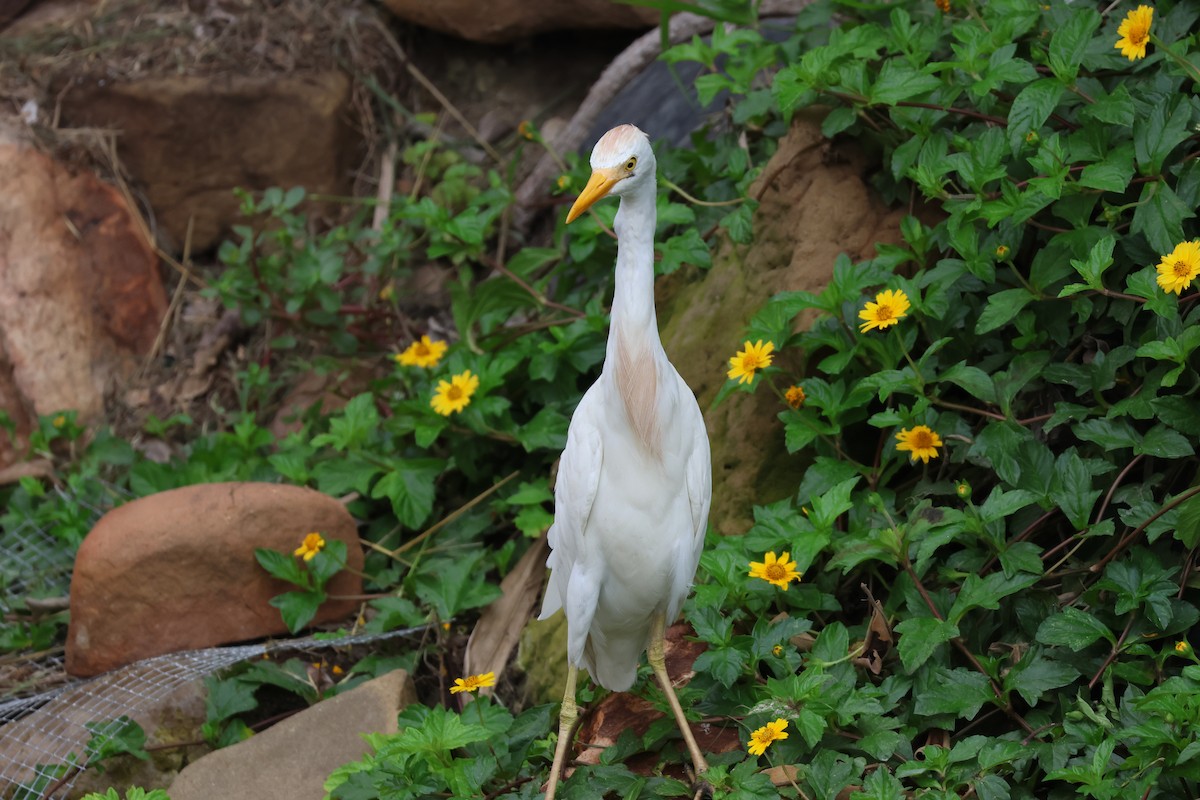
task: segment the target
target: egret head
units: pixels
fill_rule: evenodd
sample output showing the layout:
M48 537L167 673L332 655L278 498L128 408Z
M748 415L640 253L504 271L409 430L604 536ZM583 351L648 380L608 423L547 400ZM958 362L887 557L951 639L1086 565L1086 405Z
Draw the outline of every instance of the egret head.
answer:
M655 159L648 137L634 125L625 124L613 128L603 135L594 147L590 161L593 171L588 183L569 211L566 222L570 223L600 199L610 195L623 195L654 179L656 167Z

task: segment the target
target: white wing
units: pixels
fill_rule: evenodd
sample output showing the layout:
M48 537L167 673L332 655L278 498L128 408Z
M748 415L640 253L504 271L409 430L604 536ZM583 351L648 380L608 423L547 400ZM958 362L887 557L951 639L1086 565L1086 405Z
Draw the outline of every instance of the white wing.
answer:
M692 449L685 471L685 484L691 512L692 538L681 539L672 588L667 610L668 623L676 618L690 589L703 548L707 529L712 490L710 445L704 421L698 406L693 399L687 412L690 416L688 427L694 432ZM680 378L687 398L692 400L690 391Z
M595 390L589 390L581 401L569 426L567 443L560 460L555 489L555 516L547 538L552 551L546 565L552 570L539 619L546 619L563 606L566 599L571 596L574 611L580 605L591 607L587 615L589 621L598 600L599 585L595 584L594 591L586 592L590 597L576 597L568 594L568 586L584 552L584 535L598 488L603 459L601 434L593 421L599 396Z

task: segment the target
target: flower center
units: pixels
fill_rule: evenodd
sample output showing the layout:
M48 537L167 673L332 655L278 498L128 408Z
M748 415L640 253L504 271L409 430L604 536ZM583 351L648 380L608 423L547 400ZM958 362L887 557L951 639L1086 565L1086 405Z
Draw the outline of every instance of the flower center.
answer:
M919 431L914 433L912 441L913 446L918 449L928 449L933 447L932 438L930 434L924 431Z
M431 352L429 347L422 343L415 344L415 354L420 357L425 357L429 356Z
M881 303L877 306L876 315L877 319L883 321L892 319L895 315L891 305Z
M1189 264L1181 259L1174 262L1172 266L1175 276L1182 278L1185 277L1190 276L1192 270Z
M747 354L743 360L743 369L748 372L755 371L762 366L761 360L757 355L751 354Z
M452 385L447 392L446 396L449 401L457 401L463 397L463 392L462 388L456 385Z
M765 567L765 573L769 580L784 580L787 573L787 571L780 562L776 562Z
M1136 46L1142 46L1148 39L1148 28L1134 27L1130 32L1128 37L1131 43Z

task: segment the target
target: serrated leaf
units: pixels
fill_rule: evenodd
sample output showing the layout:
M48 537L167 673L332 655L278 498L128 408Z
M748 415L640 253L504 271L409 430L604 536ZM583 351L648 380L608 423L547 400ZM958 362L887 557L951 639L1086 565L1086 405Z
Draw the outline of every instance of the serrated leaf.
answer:
M1079 671L1066 664L1050 660L1036 652L1029 652L1005 675L1005 689L1018 692L1029 705L1035 705L1046 692L1068 685L1080 675Z
M1056 461L1049 495L1062 510L1076 530L1086 529L1091 511L1102 490L1093 488L1093 477L1073 448L1060 455Z
M897 649L905 670L912 675L935 652L938 647L959 635L959 628L951 623L931 617L911 617L898 623L893 630L898 634Z
M953 714L958 717L973 718L984 704L994 698L985 675L962 668L949 669L939 668L932 672L925 685L914 691L916 701L913 709L917 715Z
M1028 587L1037 581L1040 576L1024 573L1010 577L1000 573L992 573L982 577L976 574L971 574L966 577L946 619L956 624L961 621L968 611L976 608L997 609L1001 599Z
M976 322L975 331L978 334L988 333L1012 321L1021 310L1029 303L1036 299L1026 288L1016 288L1001 291L990 295L986 306Z
M1116 641L1110 629L1094 616L1070 606L1065 606L1061 613L1053 614L1045 619L1040 625L1036 634L1037 641L1048 645L1065 647L1073 651L1079 651L1102 638L1111 642Z
M1146 433L1141 442L1134 446L1134 453L1155 456L1163 458L1181 458L1194 455L1195 451L1191 442L1180 433L1160 423Z
M1066 21L1056 28L1050 42L1049 53L1049 65L1052 71L1059 79L1068 84L1074 81L1081 62L1091 39L1101 22L1100 14L1092 8L1080 8L1067 15Z
M1010 147L1014 153L1019 152L1028 134L1038 132L1058 103L1064 89L1063 84L1056 79L1046 78L1034 82L1025 87L1013 101L1008 118L1008 131Z
M875 82L869 89L869 99L872 104L889 105L935 90L941 86L941 79L918 71L900 59L888 59L884 63Z

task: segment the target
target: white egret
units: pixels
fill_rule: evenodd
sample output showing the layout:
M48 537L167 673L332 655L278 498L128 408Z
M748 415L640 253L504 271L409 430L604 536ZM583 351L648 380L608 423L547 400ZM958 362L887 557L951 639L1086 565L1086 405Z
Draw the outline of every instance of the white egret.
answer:
M698 775L708 770L667 674L664 661L665 623L675 620L689 591L703 546L711 497L710 446L700 409L691 391L667 357L659 337L654 300L654 237L656 222L656 161L646 134L631 124L609 130L596 144L591 156L592 176L567 215L568 224L606 195L618 195L620 204L614 225L618 240L615 289L604 366L600 376L583 397L572 418L556 481L554 522L549 532L551 574L541 614L543 620L563 607L568 625L568 679L560 716L559 737L546 797L553 799L577 713L575 694L577 671L582 665L600 686L619 692L632 686L643 649L671 706Z

